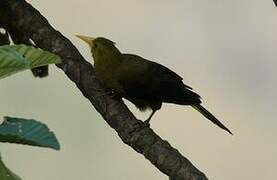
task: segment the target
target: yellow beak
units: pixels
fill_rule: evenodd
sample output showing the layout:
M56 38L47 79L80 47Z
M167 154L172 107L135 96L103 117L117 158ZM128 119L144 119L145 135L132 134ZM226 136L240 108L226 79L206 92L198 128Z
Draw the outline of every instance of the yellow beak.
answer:
M95 38L87 36L80 35L76 35L76 36L84 41L85 41L91 48L93 44L93 40L95 40Z

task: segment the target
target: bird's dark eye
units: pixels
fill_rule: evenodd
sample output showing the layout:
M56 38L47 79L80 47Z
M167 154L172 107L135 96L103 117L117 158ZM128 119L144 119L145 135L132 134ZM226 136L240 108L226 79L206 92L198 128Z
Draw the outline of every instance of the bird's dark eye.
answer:
M98 43L94 43L94 48L97 48L98 45L96 44Z

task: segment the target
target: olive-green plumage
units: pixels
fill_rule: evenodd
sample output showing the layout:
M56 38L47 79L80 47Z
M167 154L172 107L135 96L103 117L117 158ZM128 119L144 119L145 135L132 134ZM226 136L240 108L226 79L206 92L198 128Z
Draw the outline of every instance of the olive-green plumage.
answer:
M111 89L134 104L141 110L152 109L150 117L145 121L149 122L154 113L161 108L163 102L168 103L173 103L183 105L189 105L198 111L215 124L232 134L230 130L223 125L220 121L204 108L201 104L200 96L191 90L192 88L184 84L181 77L166 67L157 63L145 59L139 56L130 54L123 54L115 47L115 43L105 38L100 37L96 38L91 38L91 37L76 35L89 44L94 61L94 65L96 76L103 85Z

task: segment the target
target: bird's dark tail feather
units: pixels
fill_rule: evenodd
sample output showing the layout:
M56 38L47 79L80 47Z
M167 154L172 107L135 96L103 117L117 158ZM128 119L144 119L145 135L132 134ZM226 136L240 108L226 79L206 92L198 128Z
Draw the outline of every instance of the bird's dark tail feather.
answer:
M231 131L226 127L213 115L206 109L200 104L195 104L197 105L192 105L192 107L203 115L208 119L221 128L225 130L231 134L233 135Z

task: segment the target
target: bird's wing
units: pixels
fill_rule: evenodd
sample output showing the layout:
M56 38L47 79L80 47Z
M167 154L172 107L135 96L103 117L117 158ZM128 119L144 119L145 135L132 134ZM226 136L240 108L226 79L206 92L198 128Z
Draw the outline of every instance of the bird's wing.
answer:
M155 62L148 60L136 55L130 54L123 54L125 63L126 62L129 62L142 65L143 66L145 66L145 64L150 64L147 66L151 65L153 67L157 67L152 70L156 70L156 72L153 71L152 73L161 73L165 76L162 77L166 78L182 80L183 78L171 70L164 66Z
M123 62L121 66L117 69L118 73L115 75L119 82L123 87L125 91L127 96L139 98L143 98L157 100L165 102L169 102L181 104L188 104L194 102L200 102L200 96L190 90L192 88L182 83L182 78L174 72L164 66L154 62L147 60L135 55L129 54L123 54Z

